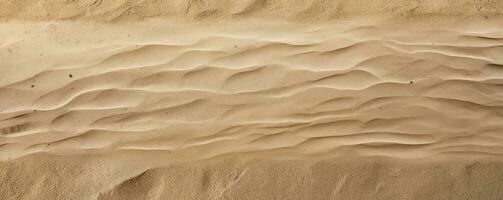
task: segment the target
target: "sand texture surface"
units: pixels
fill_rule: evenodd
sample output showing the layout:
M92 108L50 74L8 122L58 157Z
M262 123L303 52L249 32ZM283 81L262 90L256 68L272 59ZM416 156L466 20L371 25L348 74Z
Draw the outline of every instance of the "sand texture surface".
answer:
M0 199L353 199L470 199L503 200L503 60L503 1L398 1L259 1L100 1L0 0L0 150Z

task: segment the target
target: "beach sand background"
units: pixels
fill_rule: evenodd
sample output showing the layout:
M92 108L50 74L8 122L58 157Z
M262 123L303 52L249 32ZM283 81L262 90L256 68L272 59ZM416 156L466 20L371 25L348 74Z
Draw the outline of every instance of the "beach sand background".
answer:
M503 199L503 16L503 1L391 0L300 1L262 0L236 1L196 1L58 0L0 0L0 187L0 199L443 199Z

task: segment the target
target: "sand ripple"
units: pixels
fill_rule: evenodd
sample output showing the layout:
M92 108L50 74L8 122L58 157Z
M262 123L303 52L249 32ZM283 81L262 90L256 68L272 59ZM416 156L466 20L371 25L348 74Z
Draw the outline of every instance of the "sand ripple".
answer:
M503 154L503 34L502 27L489 24L472 27L467 25L435 26L395 24L350 23L310 25L254 23L220 24L202 23L181 25L173 22L153 21L149 23L81 26L78 22L49 22L2 24L14 28L8 32L17 36L0 39L0 69L0 159L10 159L35 153L44 153L56 155L109 154L125 152L147 153L155 152L173 159L201 159L236 153L300 156L382 156L398 158L418 158L461 155L494 156ZM80 34L66 34L77 29ZM96 31L104 34L90 34Z

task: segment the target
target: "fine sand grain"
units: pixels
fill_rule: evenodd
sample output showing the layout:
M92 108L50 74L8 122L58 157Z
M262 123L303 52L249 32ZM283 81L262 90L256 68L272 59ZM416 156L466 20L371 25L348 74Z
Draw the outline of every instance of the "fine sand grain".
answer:
M503 22L503 1L434 0L276 1L190 1L68 0L64 1L32 0L0 0L0 150L0 199L332 199L468 199L503 200Z

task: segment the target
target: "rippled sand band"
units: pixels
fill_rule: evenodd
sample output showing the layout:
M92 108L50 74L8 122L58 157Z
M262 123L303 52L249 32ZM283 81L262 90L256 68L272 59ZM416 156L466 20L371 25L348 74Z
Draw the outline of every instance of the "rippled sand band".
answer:
M501 19L480 17L433 22L426 20L355 20L321 23L295 23L247 19L230 21L222 20L186 23L158 19L108 24L81 21L7 22L0 24L0 158L0 176L8 181L0 189L10 200L38 196L48 199L66 199L74 197L81 199L124 199L133 190L147 199L222 199L250 195L250 200L263 198L310 199L331 199L352 196L369 199L376 196L383 198L405 195L404 199L419 199L423 194L434 195L431 199L459 199L466 198L501 199L497 189L503 179L500 170L503 147L503 32ZM295 186L282 190L293 193L277 193L278 187L291 181ZM75 176L74 184L57 181ZM396 194L394 188L399 186L408 191ZM61 193L47 192L52 187L60 188ZM173 184L187 184L171 190ZM367 196L364 192L376 189ZM390 182L396 176L401 178Z
M161 151L173 157L206 158L237 152L263 152L296 155L328 154L332 156L352 155L415 158L448 155L500 155L503 151L502 121L503 31L493 20L474 26L452 23L448 26L438 25L355 22L309 25L244 22L197 23L184 25L173 22L153 20L149 23L82 26L79 22L8 23L1 25L12 27L5 34L17 37L3 37L0 91L1 141L0 159L8 159L39 152L59 155L129 151ZM94 36L91 32L103 33Z

